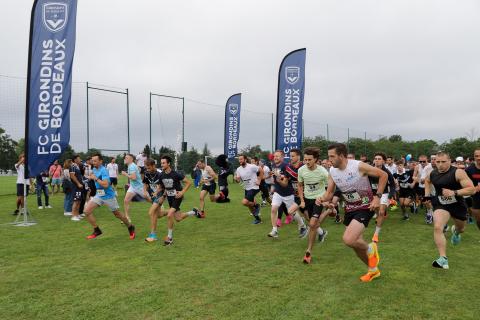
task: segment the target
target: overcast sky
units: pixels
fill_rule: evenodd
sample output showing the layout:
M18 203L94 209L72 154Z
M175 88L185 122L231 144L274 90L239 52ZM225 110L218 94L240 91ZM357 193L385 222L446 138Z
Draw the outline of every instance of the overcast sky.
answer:
M130 89L130 112L131 152L137 152L149 141L148 126L149 91L187 97L185 139L200 149L205 141L214 152L223 151L223 111L221 107L231 94L242 92L242 108L257 112L243 112L239 145L260 144L267 149L271 147L271 113L275 112L278 69L284 55L297 48L307 47L305 103L304 110L306 136L325 135L327 122L332 138L345 139L349 127L353 136L376 138L380 135L401 134L406 140L429 138L442 142L452 137L463 136L474 127L479 136L480 102L480 2L474 0L450 1L436 0L365 0L271 1L255 0L229 1L79 0L77 16L77 35L73 80ZM0 75L26 77L30 9L33 1L18 0L10 1L1 0L0 21ZM92 147L118 149L126 148L125 97L91 92L90 99L93 116L90 138ZM153 103L153 144L178 146L181 130L180 101L154 98ZM0 122L13 136L20 135L23 129L24 92L21 80L0 78L0 106L2 114ZM77 82L74 86L72 125L72 143L77 150L86 148L85 85ZM191 100L206 102L217 106L204 105Z

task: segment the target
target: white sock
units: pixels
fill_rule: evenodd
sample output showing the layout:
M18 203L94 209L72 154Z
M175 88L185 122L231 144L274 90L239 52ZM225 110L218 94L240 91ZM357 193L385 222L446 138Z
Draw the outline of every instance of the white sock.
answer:
M173 238L173 229L168 229L168 236L169 238Z
M320 235L321 235L325 232L324 231L320 226L317 230L317 234Z
M301 228L305 228L305 224L301 216L295 212L294 214L293 212L293 218L298 224L299 229Z
M380 233L381 229L381 227L376 226L375 230L375 234L379 235L378 234Z
M185 214L187 214L187 216L195 216L195 212L192 210L193 211L189 211Z
M278 228L275 226L276 227L272 227L272 232L278 232Z

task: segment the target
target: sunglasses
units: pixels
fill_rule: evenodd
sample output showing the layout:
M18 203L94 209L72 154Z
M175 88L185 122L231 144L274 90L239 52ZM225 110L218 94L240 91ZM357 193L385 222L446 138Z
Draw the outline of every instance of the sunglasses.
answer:
M421 163L426 163L426 161L418 161Z

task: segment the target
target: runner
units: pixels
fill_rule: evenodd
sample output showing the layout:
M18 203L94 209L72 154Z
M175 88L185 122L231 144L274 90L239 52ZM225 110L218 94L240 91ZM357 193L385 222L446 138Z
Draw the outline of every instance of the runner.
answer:
M162 171L160 176L161 186L165 193L169 206L167 213L168 220L167 224L168 228L168 233L164 240L164 245L168 246L173 244L173 233L175 221L179 222L190 216L195 216L198 218L206 218L198 209L194 208L190 211L186 213L180 212L180 208L184 195L191 185L191 181L182 174L172 169L171 165L172 159L168 156L161 156L161 165ZM182 189L182 183L184 184Z
M474 152L474 161L466 170L467 174L472 181L476 189L476 193L472 197L472 213L475 218L477 226L480 230L480 148L477 148Z
M436 155L436 168L426 176L425 183L425 194L426 200L430 200L433 205L434 236L434 240L439 253L439 258L433 261L432 266L436 268L448 269L449 267L446 252L446 239L443 231L451 216L455 224L451 227L452 232L451 243L455 245L459 244L461 239L460 234L464 232L466 219L467 210L463 196L468 195L473 195L476 191L473 183L463 169L459 169L452 166L449 154L445 152L438 152Z
M418 160L418 164L415 168L414 176L415 182L419 184L416 189L417 194L421 203L423 203L423 197L425 194L425 180L427 176L433 169L431 165L427 163L427 158L425 155L421 155ZM426 208L425 223L429 224L433 224L433 212L431 203L428 201L424 203Z
M102 233L96 222L93 212L98 206L106 205L115 216L115 217L119 219L127 226L131 240L135 239L135 228L119 210L119 206L113 190L110 184L109 174L103 164L103 158L101 154L96 154L92 156L92 162L94 167L89 178L95 181L97 191L95 196L88 202L84 211L86 216L86 220L91 224L94 229L93 233L86 238L89 239L94 239L101 235Z
M115 192L117 192L118 176L119 171L118 170L118 164L115 163L115 158L112 158L110 163L107 165L107 169L109 173L109 176L111 184Z
M391 174L394 175L397 171L397 165L396 165L392 156L386 156L386 161L385 165L386 169L388 169Z
M60 190L61 185L62 167L56 159L53 164L50 166L49 170L49 174L52 191L52 195L59 192ZM57 186L57 191L55 191L55 186Z
M414 191L413 171L409 170L410 169L405 169L403 161L399 160L396 164L397 166L396 168L397 172L393 175L398 185L399 195L399 201L401 209L403 216L402 220L405 221L409 220L409 215L406 211L406 208L411 206L415 196Z
M76 222L81 221L82 217L80 215L80 207L82 200L84 196L84 190L83 177L80 169L81 159L79 155L74 155L72 158L72 164L69 169L70 178L73 185L72 190L73 198L72 215L71 220Z
M379 236L383 223L387 216L387 211L389 204L389 199L393 198L395 194L395 181L393 176L390 172L385 166L386 156L383 152L377 152L374 156L374 166L379 169L385 172L388 176L388 181L387 185L384 190L380 200L380 207L377 212L376 222L376 226L374 234L372 238L372 242L378 243L379 239ZM370 177L370 181L372 186L372 190L375 195L377 193L378 187L379 182L377 177Z
M281 149L274 152L274 161L272 168L275 185L275 191L272 198L271 217L272 230L267 237L276 238L279 236L277 223L279 207L284 203L288 211L293 217L298 224L299 233L299 237L303 238L307 235L308 231L302 218L297 212L298 206L295 202L295 196L294 198L295 191L292 184L293 177L292 174L292 170L287 169L287 166L284 161L284 153Z
M326 192L326 188L328 181L328 173L326 169L316 163L318 161L320 151L318 148L311 147L304 149L304 161L305 165L298 170L298 191L300 202L300 208L302 208L309 219L309 227L308 246L303 259L303 263L310 264L312 259L311 254L317 234L319 242L323 242L329 232L319 227L327 215L330 213L326 211L322 213L322 206L316 205L315 200L320 197Z
M219 168L218 180L219 190L219 194L215 196L215 201L219 203L230 202L229 196L228 181L228 176L233 173L230 164L228 163L226 155L222 154L217 157L215 161L216 164Z
M368 272L359 279L364 282L369 282L381 275L378 266L380 260L376 243L367 244L363 238L363 233L373 215L373 212L380 207L380 201L388 179L388 175L383 171L359 161L347 159L347 149L344 144L336 143L328 146L328 155L333 165L330 171L327 192L315 202L318 205L331 206L329 202L334 196L335 186L345 200L345 216L344 223L346 227L343 237L344 243L355 251L360 260L368 266ZM373 194L368 177L377 177L379 180L377 194Z
M199 208L202 215L205 215L205 198L208 192L211 203L212 202L215 202L215 198L216 184L215 180L217 179L217 176L213 169L202 160L198 160L197 165L201 172L202 177L201 180L202 187L200 193L200 204Z
M243 155L239 155L238 159L240 166L236 170L235 176L235 180L240 183L241 182L243 187L245 191L243 201L242 199L242 204L247 207L254 218L253 224L260 224L262 221L259 215L260 213L260 205L255 203L255 198L256 194L260 191L259 188L260 183L263 178L263 171L258 167L249 163L247 156Z
M125 195L124 201L124 205L125 215L128 220L131 221L129 214L129 209L130 203L134 197L138 196L141 199L143 199L143 183L142 177L139 170L137 166L134 162L134 156L131 154L126 154L124 160L127 167L127 172L122 171L122 175L126 176L129 180L129 187Z
M141 179L143 182L143 177L145 170L145 161L147 160L147 156L145 152L141 152L135 157L132 156L134 159L139 169L141 175Z
M144 197L148 202L153 203L149 209L150 225L150 232L145 241L148 242L154 242L158 240L157 233L157 223L158 219L162 217L167 216L168 211L162 209L161 207L165 199L163 190L161 184L161 173L156 167L155 160L151 159L147 159L145 162L146 169L143 180L144 186Z
M265 160L259 160L258 165L263 171L264 176L259 187L261 192L262 201L261 206L267 206L267 203L271 203L270 191L270 187L271 187L270 183L273 183L273 178L271 175L271 171L269 167L265 165ZM267 182L268 179L268 184Z

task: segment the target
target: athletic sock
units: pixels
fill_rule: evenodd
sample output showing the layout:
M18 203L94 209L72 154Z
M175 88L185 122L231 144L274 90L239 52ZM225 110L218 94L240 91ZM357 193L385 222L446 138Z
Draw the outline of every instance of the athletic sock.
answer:
M294 214L293 212L293 218L297 223L299 228L305 228L305 224L301 216L295 212Z
M381 227L376 226L375 230L375 234L378 235L380 233L381 229Z
M195 216L196 215L194 211L192 210L190 211L189 211L186 213L188 217L189 216Z
M169 238L173 238L173 229L168 229L168 236Z
M276 227L272 227L272 231L274 232L278 232L278 228Z
M320 226L317 230L317 234L320 235L321 235L325 232L324 231Z

